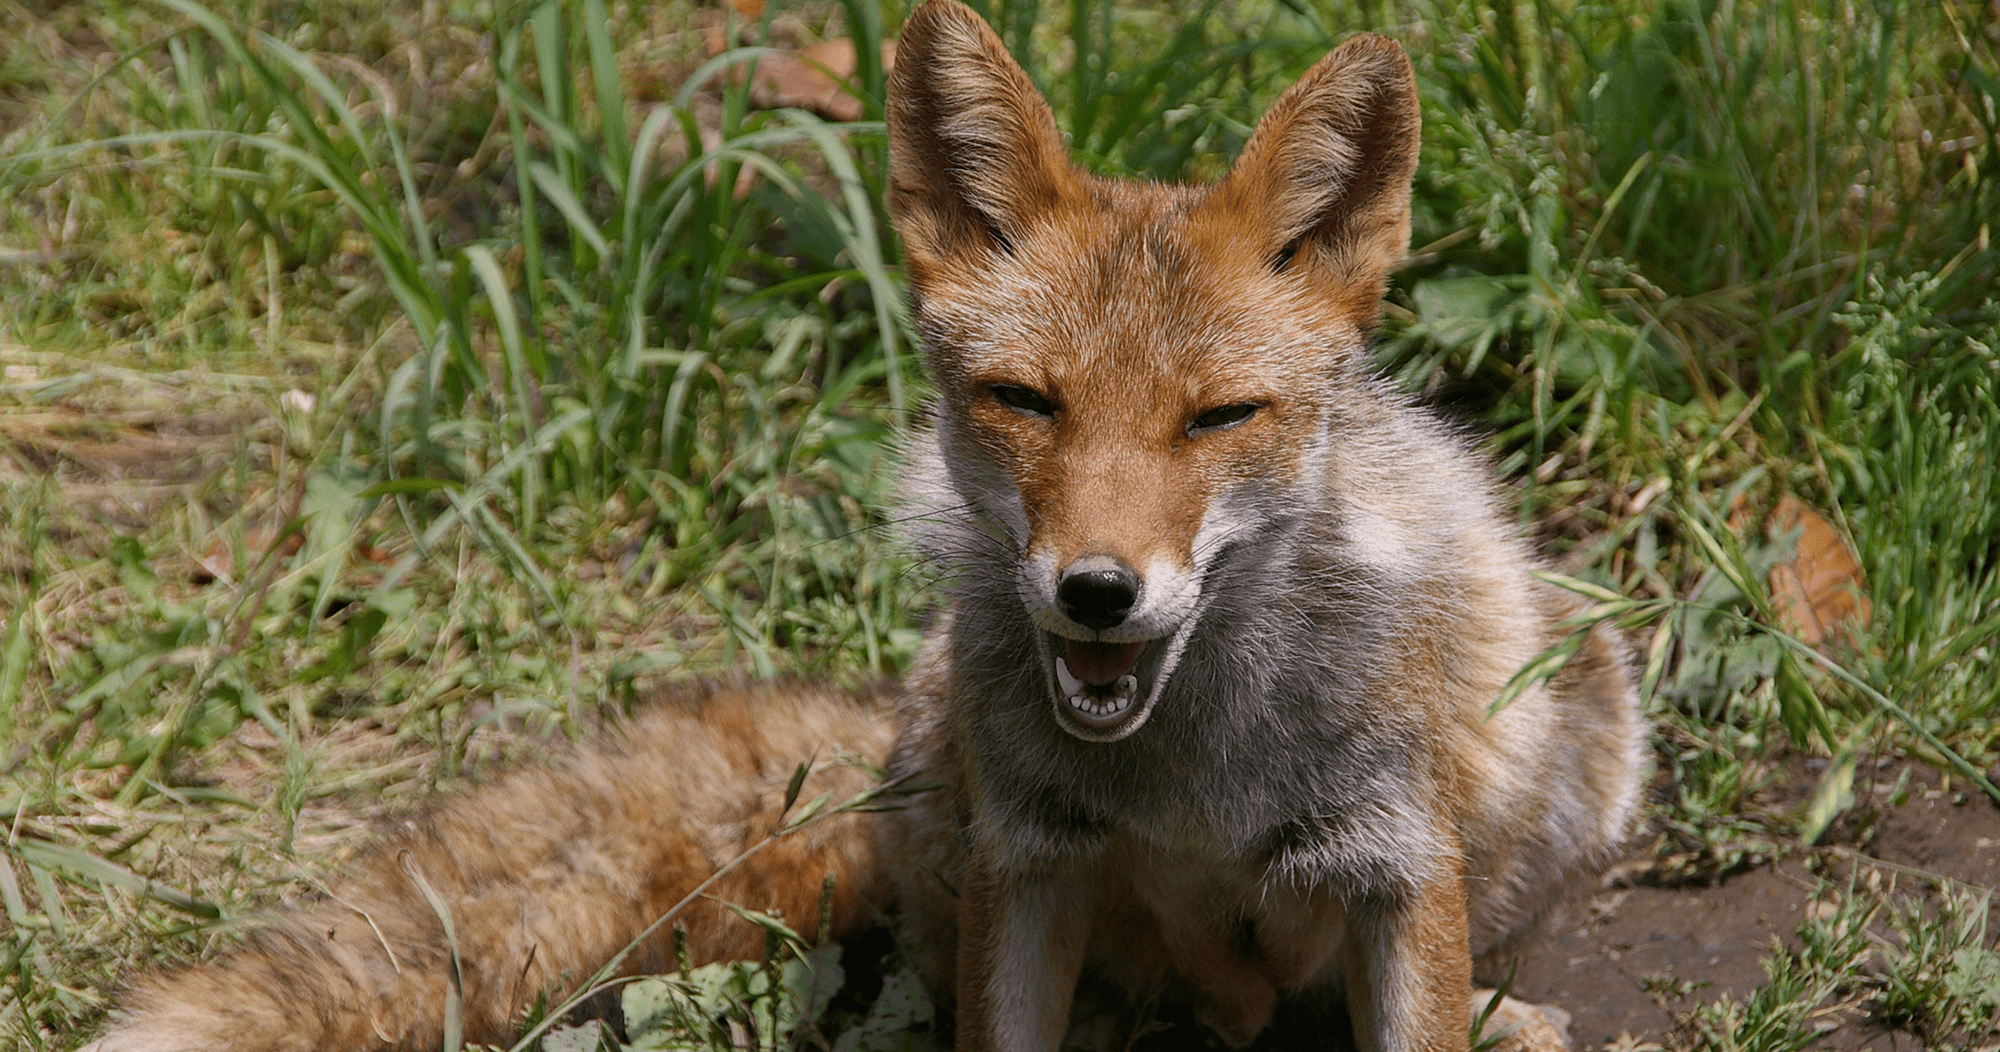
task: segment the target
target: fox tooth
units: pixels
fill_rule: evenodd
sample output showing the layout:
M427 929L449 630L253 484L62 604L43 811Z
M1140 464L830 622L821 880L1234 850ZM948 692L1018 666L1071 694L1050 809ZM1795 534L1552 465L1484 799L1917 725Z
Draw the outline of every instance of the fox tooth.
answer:
M1083 683L1073 675L1067 667L1065 659L1057 656L1055 663L1055 668L1059 685L1065 697L1075 698L1083 693Z
M1083 694L1069 698L1070 704L1079 711L1093 718L1102 719L1121 713L1130 707L1130 700L1127 696L1108 699L1095 699Z
M1136 693L1138 685L1135 675L1124 675L1115 683L1114 695L1120 699L1128 699Z

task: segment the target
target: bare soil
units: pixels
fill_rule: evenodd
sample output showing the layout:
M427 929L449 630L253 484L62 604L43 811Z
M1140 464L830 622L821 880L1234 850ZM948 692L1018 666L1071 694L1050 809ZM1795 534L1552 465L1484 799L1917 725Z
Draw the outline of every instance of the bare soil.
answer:
M2000 810L1980 792L1918 765L1912 772L1907 800L1891 807L1888 799L1906 761L1883 759L1855 790L1861 804L1837 824L1825 847L1800 848L1712 883L1647 886L1662 871L1643 840L1629 863L1613 869L1608 885L1577 890L1553 914L1541 942L1524 958L1515 978L1513 995L1532 1002L1557 1004L1571 1013L1574 1047L1628 1047L1669 1040L1675 1014L1690 1005L1647 990L1648 979L1697 983L1692 999L1705 1002L1726 991L1740 998L1766 980L1761 963L1779 941L1797 947L1795 932L1825 888L1853 881L1871 888L1893 880L1900 894L1917 894L1940 877L1989 891L2000 887ZM1921 1047L1916 1037L1865 1018L1845 1018L1816 1043L1819 1048L1900 1050ZM1794 762L1773 805L1811 790L1818 771Z

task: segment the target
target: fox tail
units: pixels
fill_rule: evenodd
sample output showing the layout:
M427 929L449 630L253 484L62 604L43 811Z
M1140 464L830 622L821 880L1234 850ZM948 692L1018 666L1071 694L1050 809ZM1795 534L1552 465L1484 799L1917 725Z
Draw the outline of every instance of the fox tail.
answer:
M556 1004L654 926L621 963L618 974L663 972L675 967L674 927L682 928L694 963L755 957L765 952L765 933L720 904L778 912L801 932L818 931L829 873L832 933L866 929L886 897L866 813L833 813L764 844L664 925L654 923L724 866L778 828L797 764L815 763L797 798L845 800L876 787L895 732L884 698L795 685L754 689L726 688L663 700L593 744L575 747L553 763L515 772L403 822L315 903L280 911L224 959L140 981L127 995L119 1020L86 1052L308 1052L437 1047L456 970L466 1041L506 1040L524 1006L545 995Z

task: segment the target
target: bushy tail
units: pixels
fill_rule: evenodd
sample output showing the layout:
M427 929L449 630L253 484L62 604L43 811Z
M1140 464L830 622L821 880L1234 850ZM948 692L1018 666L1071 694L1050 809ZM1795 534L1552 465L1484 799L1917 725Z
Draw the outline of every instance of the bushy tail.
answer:
M800 800L829 791L838 803L876 783L868 770L832 762L845 755L881 765L895 733L884 701L805 687L774 687L663 701L600 743L444 802L396 832L361 860L322 902L280 913L224 960L140 981L95 1052L319 1052L439 1047L455 944L462 968L464 1037L469 1041L504 1041L524 1005L547 993L555 1004L719 868L775 829L796 764L818 756ZM709 896L749 908L778 910L800 931L816 931L826 873L834 873L833 930L865 928L886 886L875 870L868 814L834 815L779 839L709 889ZM764 932L706 898L676 916L695 962L760 956ZM675 965L669 924L625 960L621 972L665 972ZM418 876L449 910L452 940L421 889Z

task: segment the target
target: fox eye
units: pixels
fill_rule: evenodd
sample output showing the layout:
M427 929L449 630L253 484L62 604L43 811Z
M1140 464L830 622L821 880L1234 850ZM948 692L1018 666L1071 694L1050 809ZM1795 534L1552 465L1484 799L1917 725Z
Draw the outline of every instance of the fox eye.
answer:
M1203 432L1225 429L1243 423L1263 407L1255 403L1240 403L1217 407L1207 411L1194 418L1186 430L1191 435Z
M1016 411L1052 419L1056 415L1057 407L1053 401L1031 388L1008 384L992 384L987 388L998 401Z
M1287 269L1298 251L1299 242L1295 241L1282 247L1269 261L1269 269L1274 273L1281 273Z

